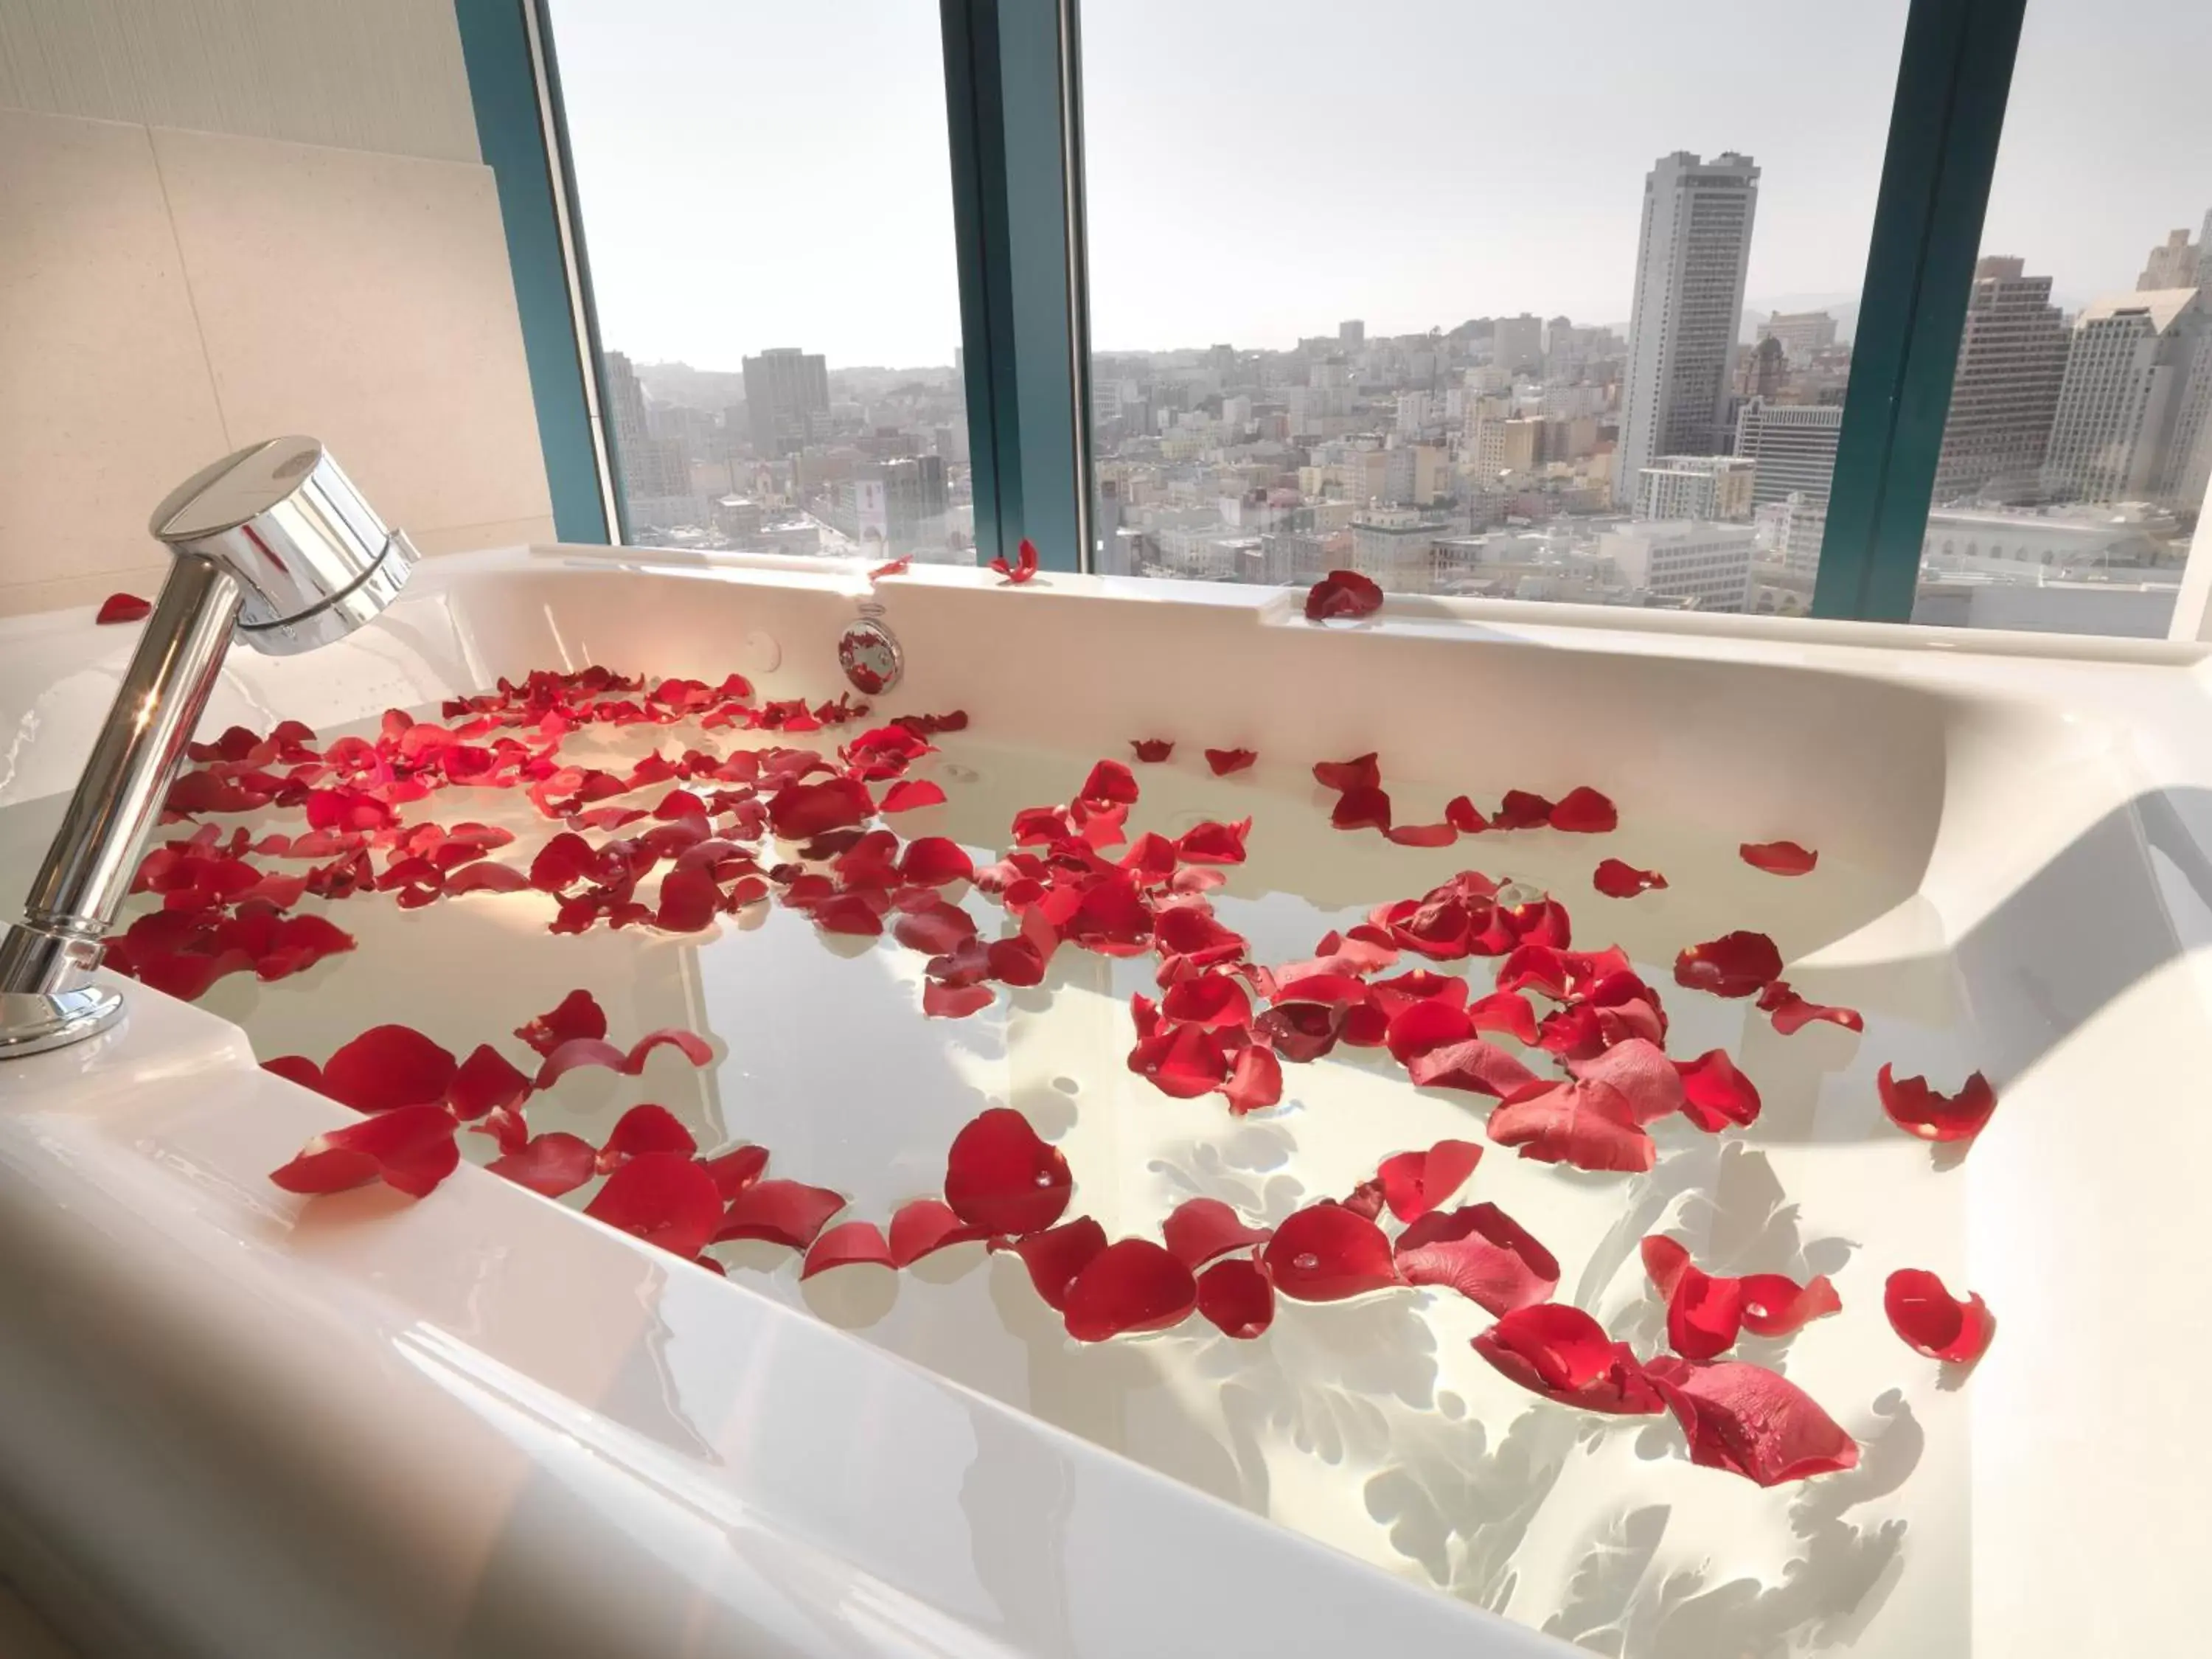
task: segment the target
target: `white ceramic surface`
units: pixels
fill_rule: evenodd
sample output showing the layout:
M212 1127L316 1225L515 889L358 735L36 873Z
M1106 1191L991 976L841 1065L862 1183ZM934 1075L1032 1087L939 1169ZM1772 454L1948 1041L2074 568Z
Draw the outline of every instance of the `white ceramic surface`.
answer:
M1471 771L1541 791L1596 781L1638 820L1722 825L1747 840L1817 826L1832 908L1800 911L1784 936L1793 981L1860 1007L1892 1053L1820 1028L1783 1042L1747 1025L1711 1040L1752 1045L1771 1112L1743 1145L1677 1171L1680 1181L1771 1186L1774 1224L1852 1260L1840 1278L1852 1323L1812 1329L1790 1364L1869 1447L1856 1473L1772 1496L1668 1456L1633 1431L1586 1446L1569 1414L1467 1393L1461 1420L1354 1389L1326 1370L1401 1326L1332 1320L1358 1310L1294 1309L1263 1343L1314 1369L1322 1415L1291 1432L1264 1417L1224 1477L1191 1429L1205 1373L1159 1340L1069 1357L1007 1322L1001 1376L989 1331L930 1327L962 1285L902 1288L895 1318L739 1272L727 1283L470 1169L418 1206L370 1192L301 1206L264 1176L340 1108L255 1069L243 1034L204 1012L131 988L124 1031L75 1052L0 1067L0 1535L19 1577L94 1646L186 1654L1557 1652L1545 1625L1607 1650L1686 1659L1734 1652L2028 1656L2184 1650L2197 1599L2182 1566L2212 1542L2198 1498L2212 1464L2184 1435L2212 1319L2194 1285L2191 1080L2212 1060L2212 737L2196 649L1404 600L1350 630L1309 628L1291 595L1048 577L1008 590L981 575L924 570L881 586L909 681L898 709L968 708L980 738L1023 752L1120 753L1128 738L1158 733L1304 761L1381 746L1394 791L1455 793ZM559 549L465 556L428 566L377 629L311 659L239 655L209 728L417 706L500 674L586 661L716 678L736 668L791 696L835 690L831 643L864 584L856 570ZM777 1171L866 1188L870 1162L902 1165L982 1093L1029 1105L1062 1071L1087 1091L1118 1065L1106 994L1030 1008L977 1038L959 1091L919 1083L895 1104L930 1121L903 1139L860 1059L828 1085L747 984L743 939L661 951L635 977L616 1024L676 1010L726 1047L696 1105L836 1167ZM0 817L27 826L71 778L131 637L82 616L0 621ZM1956 1168L1866 1117L1866 1075L1882 1057L1911 1072L1964 1051L2005 1102ZM1992 1355L1961 1388L1947 1387L1881 1328L1880 1272L1905 1264L1972 1285L2000 1311ZM841 1006L827 1047L896 1052L901 1027L851 1044L904 983ZM1086 1115L1070 1144L1079 1182L1132 1174ZM1404 1472L1452 1467L1419 1437L1469 1448L1464 1488L1405 1489ZM1375 1556L1380 1539L1395 1582L1194 1485ZM505 1010L475 960L406 966ZM1545 1225L1579 1301L1626 1304ZM919 1164L881 1173L868 1212L926 1183ZM1684 1196L1660 1183L1636 1195L1634 1237ZM1356 1155L1300 1117L1331 1176ZM1495 1620L1419 1582L1505 1608Z

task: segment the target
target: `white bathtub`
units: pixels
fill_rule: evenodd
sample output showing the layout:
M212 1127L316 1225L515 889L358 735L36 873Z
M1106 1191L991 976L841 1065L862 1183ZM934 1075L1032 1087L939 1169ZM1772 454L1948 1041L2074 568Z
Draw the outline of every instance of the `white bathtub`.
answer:
M890 709L970 711L976 738L1091 759L1153 734L1262 752L1255 880L1341 856L1352 891L1394 855L1287 826L1271 873L1259 836L1307 805L1285 781L1310 762L1380 747L1403 800L1458 793L1470 774L1545 791L1595 782L1638 821L1816 836L1833 884L1777 931L1801 990L1867 1012L1864 1039L1823 1025L1784 1040L1747 1008L1669 989L1669 1010L1757 1060L1769 1113L1746 1137L1668 1151L1651 1177L1580 1177L1490 1155L1477 1179L1560 1194L1564 1298L1636 1315L1633 1239L1717 1181L1752 1233L1832 1253L1846 1314L1807 1330L1788 1363L1866 1448L1860 1468L1770 1494L1669 1453L1665 1420L1603 1427L1468 1375L1461 1309L1431 1316L1415 1388L1400 1363L1413 1315L1297 1306L1233 1357L1176 1335L1080 1350L1005 1292L1018 1267L978 1253L884 1291L763 1261L720 1280L471 1167L416 1204L376 1188L302 1205L265 1176L344 1109L264 1072L239 1025L126 983L128 1025L94 1044L0 1066L0 1570L92 1654L204 1656L963 1654L1565 1653L1546 1630L1610 1653L1686 1659L1737 1652L2029 1658L2186 1650L2201 1620L2190 1567L2212 1547L2196 1382L2212 1352L2197 1166L2212 1038L2212 701L2202 649L1911 630L1401 599L1358 629L1311 629L1279 592L1054 576L1015 591L983 574L920 569L876 593L908 657ZM1320 1182L1387 1150L1347 1111L1294 1114L1271 1128L1176 1118L1176 1157L1095 1112L1178 1109L1117 1071L1128 1029L1100 981L997 1016L950 1069L916 1058L908 981L859 978L837 956L800 988L747 981L738 939L658 941L617 988L520 932L508 971L423 953L395 969L417 1000L528 1010L541 972L595 986L629 1029L690 1024L727 1049L686 1106L803 1158L787 1170L886 1203L927 1188L924 1156L986 1097L1062 1111L1079 1181L1123 1182L1131 1209L1221 1180L1258 1196L1286 1158ZM311 658L234 656L205 726L349 721L551 665L754 678L775 697L842 690L831 645L866 586L843 566L545 547L432 561L380 625ZM75 614L0 622L0 856L12 905L136 637ZM1880 1121L1869 1079L1961 1052L1998 1085L1999 1114L1966 1158L1937 1160ZM1881 1322L1881 1274L1911 1264L1985 1295L2001 1321L1991 1353L1964 1380L1909 1353ZM1604 847L1527 854L1550 877L1581 859L1576 915L1662 961L1673 913L1593 899L1585 872ZM386 1017L359 962L287 1017L339 1037ZM1415 1103L1394 1133L1471 1123L1451 1103ZM1479 841L1419 859L1488 866L1511 855ZM1144 779L1165 805L1200 798L1166 773ZM1771 878L1713 872L1751 903Z

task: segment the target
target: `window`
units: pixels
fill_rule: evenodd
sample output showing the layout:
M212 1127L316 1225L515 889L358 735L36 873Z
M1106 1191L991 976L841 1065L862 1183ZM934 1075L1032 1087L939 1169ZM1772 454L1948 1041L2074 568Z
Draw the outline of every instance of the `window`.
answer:
M939 8L928 0L822 0L802 7L768 0L551 0L550 9L598 322L604 423L612 447L627 541L641 544L814 554L911 555L926 561L973 562L972 518Z
M1357 12L1366 61L1338 60L1350 12L1321 0L1118 0L1085 9L1083 43L1099 568L1226 581L1304 583L1337 566L1361 568L1391 590L1747 610L1761 590L1808 598L1812 574L1790 560L1792 542L1817 547L1902 40L1905 1L1680 0L1664 8L1609 0L1577 11L1571 48L1546 10L1393 0ZM1741 580L1654 574L1647 526L1723 520Z
M1932 494L1929 532L2002 532L2024 568L1996 573L1938 557L1924 565L1913 620L2048 631L2165 636L2212 464L2212 183L2200 162L2212 149L2212 110L2203 99L2198 69L2212 57L2212 10L2160 0L2029 0ZM2128 40L2157 41L2149 52L2124 50Z

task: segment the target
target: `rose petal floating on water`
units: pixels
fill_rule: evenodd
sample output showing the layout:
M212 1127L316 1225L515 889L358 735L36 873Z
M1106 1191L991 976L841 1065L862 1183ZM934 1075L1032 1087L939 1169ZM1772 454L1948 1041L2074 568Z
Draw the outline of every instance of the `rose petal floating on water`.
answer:
M597 1161L599 1173L609 1173L631 1158L648 1152L676 1153L688 1158L697 1151L695 1137L665 1107L646 1102L629 1108L617 1121L598 1152Z
M1255 1021L1254 1030L1281 1057L1297 1063L1308 1063L1329 1053L1342 1036L1346 1012L1341 1006L1312 1002L1285 1002L1262 1012Z
M1458 832L1468 834L1480 833L1490 828L1490 823L1474 806L1468 797L1463 795L1451 798L1445 805L1445 821Z
M1684 1095L1682 1114L1699 1129L1715 1133L1729 1125L1747 1126L1758 1120L1762 1103L1754 1084L1737 1068L1725 1051L1716 1048L1692 1060L1674 1062L1682 1081Z
M667 932L689 933L702 931L713 925L721 902L721 893L709 872L703 868L672 868L662 880L653 925Z
M1237 748L1224 750L1207 749L1203 751L1209 766L1215 775L1226 775L1249 769L1257 759L1256 752L1247 749Z
M1493 830L1516 830L1549 826L1556 805L1546 797L1528 791L1512 789L1505 792L1498 811L1491 820L1489 827Z
M769 801L769 819L776 835L787 840L803 841L831 830L861 824L878 810L865 785L848 777L835 777L817 784L794 781L785 784Z
M1552 828L1572 833L1607 833L1618 828L1618 812L1613 801L1595 788L1582 785L1571 789L1552 807L1547 818Z
M1452 845L1455 841L1458 832L1448 823L1423 825L1394 825L1385 831L1388 839L1396 845L1425 848L1437 848Z
M902 915L893 927L894 937L907 948L933 957L947 955L975 934L975 923L967 912L956 906L939 902L927 908Z
M1877 1089L1885 1114L1899 1127L1923 1139L1938 1142L1968 1140L1978 1134L1990 1119L1997 1103L1994 1090L1978 1070L1970 1074L1956 1096L1947 1096L1929 1087L1924 1076L1897 1079L1886 1062L1877 1074Z
M1160 1004L1160 1014L1168 1020L1212 1027L1249 1025L1251 1017L1250 1000L1243 981L1231 974L1207 969L1169 987Z
M956 842L945 837L920 837L906 845L897 868L902 879L910 884L937 887L974 878L974 866L969 854Z
M1802 1285L1780 1273L1745 1274L1741 1279L1743 1325L1756 1335L1771 1338L1790 1334L1814 1319L1840 1311L1842 1304L1832 1281L1821 1274Z
M1545 1162L1565 1163L1586 1170L1640 1172L1651 1169L1656 1150L1625 1096L1601 1082L1547 1083L1538 1079L1510 1095L1492 1113L1486 1133L1498 1144L1518 1147L1522 1157Z
M442 1104L459 1069L453 1054L405 1024L386 1024L372 1028L334 1052L323 1064L321 1089L326 1095L363 1113L379 1113L418 1104Z
M1656 872L1639 869L1618 859L1607 858L1596 866L1592 884L1601 895L1619 898L1632 897L1644 891L1666 888L1668 884L1664 876Z
M507 866L483 860L465 865L446 878L441 891L448 897L477 891L509 893L527 890L532 886L526 872Z
M892 1250L881 1229L872 1221L854 1219L823 1231L808 1248L799 1276L802 1281L830 1268L854 1265L873 1265L888 1268L895 1267Z
M1370 752L1348 761L1316 763L1311 769L1315 779L1324 787L1341 793L1380 787L1380 774L1377 753Z
M1155 763L1168 761L1176 744L1170 740L1155 739L1131 740L1131 745L1139 762Z
M1594 1057L1568 1061L1568 1070L1577 1079L1607 1085L1625 1097L1638 1124L1648 1124L1673 1115L1685 1105L1686 1091L1679 1069L1657 1045L1643 1038L1629 1038L1612 1045Z
M944 803L947 798L942 787L933 781L927 780L901 780L892 783L884 793L878 806L880 812L890 814Z
M1417 1086L1454 1089L1504 1098L1511 1097L1536 1080L1534 1075L1514 1055L1478 1036L1443 1044L1412 1057L1406 1064L1409 1078Z
M562 1044L575 1038L605 1038L608 1028L605 1012L589 991L581 988L569 992L557 1006L517 1028L514 1034L542 1056L549 1055Z
M596 1173L596 1153L589 1142L567 1132L553 1131L535 1135L518 1151L504 1153L486 1165L490 1171L549 1198L558 1198L586 1184Z
M770 1158L769 1149L757 1145L741 1146L703 1161L702 1165L714 1182L719 1194L726 1203L743 1189L760 1179Z
M892 1266L904 1267L954 1244L986 1239L987 1231L964 1224L950 1206L938 1199L924 1197L911 1200L894 1212L887 1234Z
M1855 1032L1863 1030L1863 1019L1856 1011L1845 1007L1813 1004L1797 994L1783 980L1771 981L1761 992L1756 1006L1770 1014L1775 1030L1783 1035L1791 1035L1814 1021L1824 1021Z
M1231 1061L1230 1077L1222 1088L1232 1115L1242 1115L1273 1106L1282 1099L1284 1083L1279 1060L1274 1051L1262 1042L1254 1042L1239 1049Z
M1401 1278L1409 1285L1451 1288L1493 1314L1500 1315L1548 1299L1558 1286L1560 1266L1551 1252L1510 1216L1493 1205L1483 1203L1449 1212L1432 1212L1413 1222L1395 1242L1395 1261Z
M1264 1243L1272 1236L1268 1228L1248 1226L1230 1204L1205 1196L1184 1200L1163 1224L1163 1236L1168 1250L1193 1271L1231 1250Z
M1332 570L1309 589L1304 611L1309 621L1322 622L1336 619L1356 619L1370 615L1382 606L1383 592L1373 580L1356 571Z
M1763 1486L1853 1468L1858 1461L1857 1443L1815 1402L1790 1381L1764 1367L1736 1360L1700 1365L1665 1355L1649 1363L1646 1372L1685 1431L1692 1463L1739 1474Z
M1073 1182L1063 1154L1038 1137L1026 1118L1012 1109L993 1107L961 1128L949 1151L944 1192L945 1201L963 1222L992 1233L1018 1236L1051 1226L1065 1211Z
M1590 1314L1571 1305L1544 1302L1511 1310L1472 1341L1474 1350L1503 1375L1532 1392L1561 1403L1613 1414L1652 1415L1665 1408L1661 1395L1626 1344L1613 1341Z
M1196 1308L1199 1287L1190 1268L1162 1246L1146 1239L1127 1238L1112 1243L1086 1262L1066 1285L1063 1322L1070 1336L1082 1341L1100 1341L1121 1334L1164 1329L1181 1322Z
M1952 1364L1972 1364L1985 1352L1995 1333L1995 1320L1979 1295L1971 1293L1964 1302L1953 1297L1937 1274L1922 1269L1904 1269L1893 1273L1885 1283L1884 1311L1893 1330L1909 1346L1923 1355Z
M1204 821L1188 830L1174 843L1179 857L1187 862L1210 865L1241 864L1246 860L1245 843L1253 821L1249 818L1232 823Z
M965 1018L993 1004L996 995L990 985L980 983L954 988L933 980L925 981L921 1001L924 1015L935 1018Z
M1413 1223L1438 1207L1462 1186L1479 1164L1484 1150L1473 1142L1449 1139L1438 1141L1425 1152L1404 1152L1382 1159L1376 1173L1385 1200L1393 1215L1401 1222Z
M1539 1028L1534 1011L1525 997L1516 992L1494 992L1469 1004L1467 1010L1475 1032L1499 1031L1532 1047L1538 1042Z
M846 1206L845 1196L832 1190L793 1181L769 1178L754 1181L729 1199L710 1241L758 1240L803 1249L811 1243L830 1216ZM617 1178L645 1160L640 1158L617 1173Z
M399 1191L418 1198L427 1194L459 1165L455 1119L440 1105L396 1106L347 1126L312 1137L293 1159L271 1173L270 1179L280 1188L303 1194L329 1194L363 1185L380 1179Z
M1677 983L1723 997L1737 998L1753 996L1771 981L1780 977L1783 969L1782 958L1772 940L1762 933L1737 931L1687 948L1678 955L1674 969Z
M1163 1024L1150 1036L1140 1040L1131 1051L1127 1063L1133 1073L1147 1078L1164 1093L1176 1098L1191 1098L1212 1092L1223 1085L1228 1074L1229 1057L1214 1033L1202 1026Z
M1340 797L1330 818L1334 827L1347 830L1370 827L1388 832L1391 823L1392 808L1389 795L1378 787L1358 787L1346 790Z
M1042 1231L1030 1233L1006 1245L1021 1258L1040 1298L1055 1311L1065 1311L1067 1287L1079 1273L1108 1247L1103 1229L1094 1218L1085 1215Z
M455 1116L462 1121L474 1121L495 1108L514 1109L531 1092L531 1079L489 1044L479 1044L461 1064L449 1085L447 1099Z
M150 602L140 597L124 592L115 592L107 596L99 606L94 620L97 624L110 625L141 620L149 615L153 608Z
M1217 1262L1197 1277L1197 1310L1225 1335L1237 1340L1253 1340L1264 1334L1272 1323L1274 1310L1274 1288L1265 1270L1256 1262L1242 1258Z
M1779 841L1767 843L1742 843L1738 852L1743 862L1764 872L1780 876L1798 876L1809 872L1816 866L1818 854L1793 842Z
M261 1062L261 1068L309 1089L321 1093L323 1086L320 1067L310 1059L298 1055L280 1055Z
M1097 762L1077 793L1076 799L1113 804L1134 804L1139 798L1139 787L1129 768L1118 761L1103 759Z
M1400 1283L1389 1241L1374 1222L1342 1206L1323 1202L1295 1212L1279 1225L1263 1252L1266 1267L1279 1292L1297 1301L1322 1302L1343 1299Z
M617 1168L586 1206L583 1212L684 1259L695 1257L714 1237L723 1213L722 1202L711 1176L687 1155L653 1151L640 1154Z

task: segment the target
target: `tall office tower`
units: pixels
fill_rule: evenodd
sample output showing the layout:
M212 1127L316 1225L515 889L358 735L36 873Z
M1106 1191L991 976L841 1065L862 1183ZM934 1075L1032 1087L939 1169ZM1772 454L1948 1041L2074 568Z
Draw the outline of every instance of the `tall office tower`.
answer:
M1646 178L1630 342L1614 477L1616 500L1632 494L1641 471L1661 454L1711 454L1723 449L1759 173L1750 158L1729 151L1706 163L1686 151L1662 158Z
M1496 319L1493 337L1493 363L1510 374L1540 372L1544 368L1543 320L1525 313L1517 317Z
M604 380L613 425L617 457L647 453L651 437L641 385L626 353L609 350L602 354Z
M1787 382L1789 365L1785 349L1781 340L1769 334L1740 356L1735 384L1737 395L1745 398L1775 398L1781 392Z
M2191 242L2186 228L2172 230L2164 244L2151 249L2145 267L2135 287L2139 293L2197 286L2201 250L2198 245Z
M1739 411L1734 453L1756 462L1753 494L1753 507L1782 501L1793 491L1803 493L1814 505L1826 501L1835 463L1844 410L1838 405L1779 405L1755 397Z
M2051 278L2024 276L2022 259L1987 256L1978 262L1961 338L1934 490L1938 503L1972 495L1990 485L2009 485L2017 495L2033 484L2044 461L2068 355L2068 337L2062 313L2051 301Z
M2212 288L2212 210L2208 210L2198 241L2198 261L2193 285L2202 288Z
M747 404L756 451L763 457L775 457L800 448L812 434L815 416L826 416L830 406L825 360L820 354L807 354L797 348L778 348L742 360Z
M687 446L679 439L655 435L652 430L642 388L630 360L621 351L608 351L602 354L607 396L611 412L617 477L625 501L640 513L667 498L687 496L691 489Z
M1772 313L1760 326L1757 337L1760 343L1771 338L1778 341L1792 363L1808 362L1815 353L1836 344L1838 326L1835 318L1826 311Z
M2044 489L2060 498L2094 501L2143 500L2170 507L2196 507L2203 498L2212 455L2212 313L2204 309L2202 289L2184 288L2109 296L2086 307L2076 319L2042 474Z
M1363 320L1353 319L1340 322L1338 337L1340 347L1357 349L1364 344L1364 324Z

